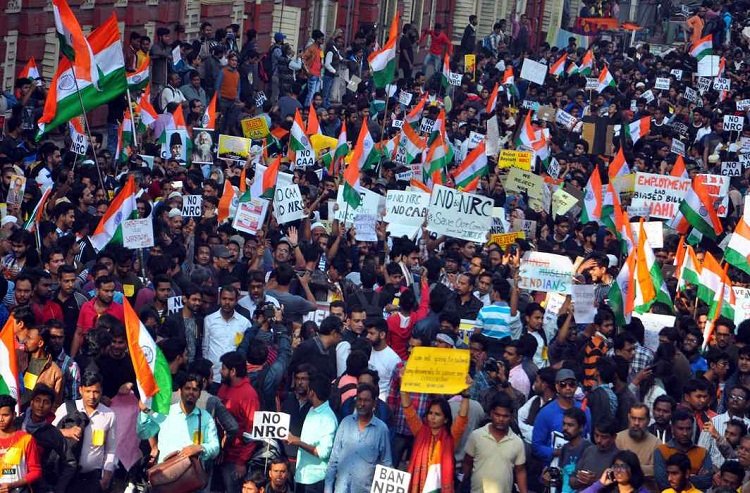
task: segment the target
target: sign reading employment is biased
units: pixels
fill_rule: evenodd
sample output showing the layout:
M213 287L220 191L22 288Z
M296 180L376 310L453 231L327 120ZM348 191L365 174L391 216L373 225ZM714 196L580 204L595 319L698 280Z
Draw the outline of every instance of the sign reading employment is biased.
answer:
M430 196L427 229L439 235L444 235L469 241L484 243L492 223L493 200L487 197L466 192L462 192L439 185L435 185Z
M401 391L408 392L434 394L457 394L466 388L466 376L469 370L470 354L468 350L445 348L423 347L414 347L407 361L401 387Z
M570 259L566 256L540 252L526 252L522 259L519 272L520 280L518 288L544 292L555 292L565 294L572 294L573 272L573 265Z

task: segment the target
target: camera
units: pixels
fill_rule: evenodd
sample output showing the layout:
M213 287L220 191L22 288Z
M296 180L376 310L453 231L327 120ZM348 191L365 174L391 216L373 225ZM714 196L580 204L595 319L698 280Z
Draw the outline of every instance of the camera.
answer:
M254 316L258 316L261 315L270 321L274 318L276 308L274 304L270 302L265 302L262 304L257 306L254 312Z
M551 493L557 493L561 491L562 483L562 473L560 468L556 467L549 467L547 470L550 479L547 491L548 490Z

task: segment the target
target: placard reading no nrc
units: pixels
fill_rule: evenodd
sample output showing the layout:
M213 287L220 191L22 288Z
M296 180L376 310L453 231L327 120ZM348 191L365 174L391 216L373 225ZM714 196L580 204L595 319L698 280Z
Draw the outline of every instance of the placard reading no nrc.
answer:
M202 195L187 195L183 196L182 217L201 217L202 199Z
M729 115L724 115L723 120L723 131L732 131L741 132L744 124L743 117L739 116Z
M252 433L245 435L250 435L250 438L255 439L267 438L268 439L286 439L289 433L290 415L285 413L270 412L262 411L256 411L253 418Z

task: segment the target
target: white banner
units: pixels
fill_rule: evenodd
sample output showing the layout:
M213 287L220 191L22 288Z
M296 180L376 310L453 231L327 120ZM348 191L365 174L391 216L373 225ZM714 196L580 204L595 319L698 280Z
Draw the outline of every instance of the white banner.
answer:
M492 210L494 201L487 197L466 192L462 192L439 185L435 185L429 200L429 205L427 229L438 234L480 243L485 242L492 223Z
M200 217L202 213L202 195L183 195L182 217Z
M149 248L154 246L154 236L152 219L150 216L142 219L135 219L125 220L122 222L123 246L130 249Z
M637 172L635 182L634 193L631 202L633 208L648 207L652 218L667 219L672 219L678 211L679 205L689 190L691 180L687 178L675 177Z
M257 235L257 232L262 229L266 215L269 201L261 198L253 198L249 201L245 202L239 202L235 216L232 225L234 229L248 233L252 235Z
M524 254L521 262L519 274L520 278L519 288L535 291L561 293L566 295L572 293L573 276L573 265L569 257L565 256L541 252L535 252L531 251Z
M422 192L412 192L393 190L388 190L386 197L386 211L384 220L387 224L387 231L390 232L392 237L397 237L406 236L411 239L414 240L418 234L427 215L430 195Z
M298 184L293 184L283 187L277 187L274 194L274 214L279 224L283 224L304 218L304 204Z

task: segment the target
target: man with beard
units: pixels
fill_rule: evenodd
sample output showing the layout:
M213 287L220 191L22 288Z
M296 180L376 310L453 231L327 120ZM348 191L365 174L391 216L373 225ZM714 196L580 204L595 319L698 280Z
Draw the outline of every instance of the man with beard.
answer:
M280 307L278 300L265 292L265 277L264 273L258 270L251 270L247 272L248 286L248 294L239 299L238 304L248 310L249 313L253 314L258 306L268 303L273 304L276 308Z
M718 415L712 418L710 422L705 424L702 432L698 440L698 444L708 449L711 454L712 460L714 467L719 467L723 464L725 457L722 451L731 452L725 445L729 441L733 450L739 443L736 439L734 443L727 437L728 425L734 421L739 421L745 428L750 427L750 420L746 416L750 394L750 390L743 386L737 386L728 391L727 406L727 412ZM729 434L733 437L734 433Z
M654 454L654 470L655 478L660 489L664 490L670 486L667 478L669 459L676 454L683 454L688 457L690 466L689 475L690 482L697 488L704 491L712 486L712 465L711 458L706 449L694 444L692 437L695 419L693 415L679 409L672 415L672 440L664 444L658 446Z
M84 340L85 334L94 327L96 322L102 315L107 314L111 315L124 324L124 312L121 304L114 302L115 282L111 276L107 275L97 277L95 282L96 290L96 294L93 299L85 303L81 308L76 326L76 329L71 346L71 356L75 357Z
M36 320L37 324L45 324L50 320L62 320L64 316L61 307L56 303L52 301L52 291L51 287L53 282L49 272L38 269L35 273L37 278L30 304Z
M682 343L681 349L690 364L690 368L693 374L698 374L708 370L708 364L706 360L701 354L700 349L703 343L703 336L700 330L694 327L687 330L686 335Z
M562 480L562 486L561 493L571 493L574 491L570 484L570 480L574 473L578 461L585 449L593 445L590 441L584 438L584 432L587 422L587 415L580 409L571 407L563 412L562 425L562 433L567 443L561 448L555 450L555 455L559 457L559 468ZM542 478L545 484L549 484L552 478L548 468L543 474Z
M654 423L648 426L648 431L656 436L662 444L671 440L672 436L670 423L672 415L676 407L676 401L668 395L661 395L655 399L653 406L653 413Z
M64 400L75 400L80 398L79 385L80 387L80 370L78 365L75 360L66 353L64 348L65 330L60 322L52 321L48 325L50 334L49 339L49 345L48 349L56 364L60 367L63 377L63 396Z
M209 163L213 162L212 146L213 146L212 140L210 134L205 131L200 131L194 140L192 159L193 162L198 163Z
M296 436L300 436L304 421L312 405L309 399L309 386L310 378L315 372L315 368L307 363L301 363L293 373L293 391L288 393L282 404L281 411L290 415L289 434ZM297 447L285 442L285 450L288 457L296 457Z
M160 463L173 452L179 452L183 455L189 455L199 452L202 460L209 460L215 458L220 450L220 446L216 426L213 418L206 410L196 406L202 391L202 385L203 379L199 375L191 374L186 377L180 387L180 398L179 402L172 404L167 415L154 412L146 408L143 403L139 401L140 412L138 416L137 429L138 436L142 441L157 436L157 440L151 442L151 450L148 464Z
M63 401L63 378L61 370L50 355L48 349L50 341L50 333L48 328L30 327L29 326L24 343L26 353L29 354L28 365L23 372L22 380L26 389L34 389L37 383L44 384L53 389L55 393L54 403L57 408Z
M222 384L218 391L218 396L238 423L239 429L237 434L232 441L225 444L221 469L225 487L227 492L236 493L240 491L241 483L247 471L247 464L256 448L256 442L252 441L245 443L242 435L246 432L251 434L253 422L254 413L260 410L260 404L258 396L247 378L246 358L236 350L222 355L220 359L221 366L220 375Z
M203 323L204 319L199 314L202 302L202 297L200 289L194 284L190 283L183 288L182 296L183 302L183 307L180 311L168 316L162 327L161 333L163 337L172 338L181 338L186 342L187 348L188 362L192 363L200 352L200 345L203 332Z
M621 450L629 450L635 453L638 457L645 477L653 480L654 474L654 452L656 448L660 443L657 437L649 432L647 428L650 420L650 413L648 407L644 404L638 403L631 406L628 412L628 428L618 433L615 442L617 448Z
M514 406L512 400L507 395L499 394L493 399L490 409L490 422L484 427L472 432L466 445L466 453L462 462L464 481L471 481L471 493L480 493L487 490L509 493L513 490L513 477L518 485L518 493L527 493L527 485L526 460L523 440L511 430L510 425L512 419Z

